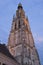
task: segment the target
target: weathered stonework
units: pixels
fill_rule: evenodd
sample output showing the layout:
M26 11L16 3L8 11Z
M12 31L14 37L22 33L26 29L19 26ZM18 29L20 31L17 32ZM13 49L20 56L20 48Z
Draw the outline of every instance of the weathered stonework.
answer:
M0 51L2 52L0 53L0 65L40 65L40 60L39 60L39 56L38 56L37 50L36 51L35 44L34 44L34 40L31 31L29 23L28 18L25 16L25 13L21 4L19 4L17 10L16 10L16 16L15 17L13 16L12 27L11 28L10 34L8 39L8 45L7 45L7 48L4 46L4 52L6 52L6 53L3 54L3 51L1 51L1 50L3 50L3 49L1 49L1 46L0 47L1 50ZM12 58L15 58L16 59L16 61L13 59ZM7 49L5 50L5 48ZM7 50L7 52L6 51ZM10 50L8 51L8 50ZM7 53L8 52L8 54ZM10 54L12 54L10 55ZM3 64L4 63L4 64Z
M25 16L25 13L21 4L20 5L19 3L18 8L16 12L16 16L14 17L13 18L12 25L9 37L8 46L10 52L16 59L21 65L26 65L24 64L29 65L40 65L40 63L37 51L35 47L34 41L33 38L29 24L28 18Z
M17 62L12 59L1 53L0 54L0 65L19 65Z

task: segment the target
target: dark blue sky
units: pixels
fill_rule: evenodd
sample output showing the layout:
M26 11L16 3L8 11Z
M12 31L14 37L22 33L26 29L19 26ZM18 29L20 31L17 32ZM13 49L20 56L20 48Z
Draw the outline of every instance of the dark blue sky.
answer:
M25 12L26 16L28 16L29 21L31 29L34 39L36 47L38 50L39 55L40 57L41 65L43 65L43 0L0 0L0 42L5 43L7 44L8 40L8 38L11 27L13 16L14 15L15 15L17 8L19 2L21 2Z

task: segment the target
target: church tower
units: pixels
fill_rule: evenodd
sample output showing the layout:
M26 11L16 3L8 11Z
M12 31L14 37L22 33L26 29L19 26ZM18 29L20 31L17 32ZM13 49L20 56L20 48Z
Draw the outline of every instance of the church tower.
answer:
M11 29L10 34L8 40L8 48L10 52L13 56L14 57L15 57L18 62L22 65L40 65L39 57L37 51L35 47L33 38L29 24L28 18L25 16L25 13L21 4L20 2L16 11L16 16L13 16L12 26Z

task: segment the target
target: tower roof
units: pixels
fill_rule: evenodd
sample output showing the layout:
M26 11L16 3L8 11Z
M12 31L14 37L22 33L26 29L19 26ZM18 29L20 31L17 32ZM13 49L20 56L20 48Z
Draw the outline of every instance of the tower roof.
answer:
M18 9L21 8L23 8L21 3L18 4Z
M11 55L9 51L5 45L6 44L0 44L0 53L2 53L8 57L9 57L17 62L15 58Z

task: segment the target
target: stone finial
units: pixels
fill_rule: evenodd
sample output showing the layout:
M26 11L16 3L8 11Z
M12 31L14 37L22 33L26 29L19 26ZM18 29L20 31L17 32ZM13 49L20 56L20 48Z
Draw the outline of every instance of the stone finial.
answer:
M23 8L21 3L18 4L18 9L21 8Z

